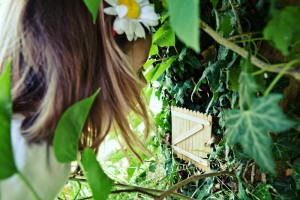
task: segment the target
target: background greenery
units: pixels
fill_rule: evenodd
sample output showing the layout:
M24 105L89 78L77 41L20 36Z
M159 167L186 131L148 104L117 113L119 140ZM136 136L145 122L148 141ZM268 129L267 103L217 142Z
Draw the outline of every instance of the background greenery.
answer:
M87 148L81 165L83 169L92 175L86 178L80 169L72 176L58 199L103 199L107 197L111 199L161 199L165 196L169 199L300 199L300 148L299 131L300 63L300 2L296 0L185 0L153 0L154 7L161 17L159 26L156 27L149 59L144 66L144 74L149 84L145 92L148 99L154 96L162 102L162 111L154 115L154 127L150 139L145 143L148 149L153 153L152 157L143 156L145 162L141 164L116 133L111 133L109 140L116 140L123 147L113 151L101 164L105 174L97 163L93 154ZM213 115L213 128L214 142L211 146L211 151L207 158L210 164L211 171L205 174L191 164L180 159L174 153L171 146L172 132L170 114L170 107L175 105ZM143 124L135 115L129 115L133 129L142 139ZM88 7L93 14L97 5L93 1L85 0ZM61 152L60 148L55 150Z

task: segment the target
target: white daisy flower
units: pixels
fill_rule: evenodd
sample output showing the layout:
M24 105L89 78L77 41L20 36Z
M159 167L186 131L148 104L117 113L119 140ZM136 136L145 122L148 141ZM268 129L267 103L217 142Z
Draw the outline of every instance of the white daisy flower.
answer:
M149 31L151 26L155 26L159 24L158 23L159 16L155 13L154 9L150 4L148 0L104 0L112 7L105 8L104 11L106 14L113 15L117 16L115 20L113 25L113 29L119 34L125 33L129 41L135 40L138 38L145 38L145 31L142 25L143 24Z

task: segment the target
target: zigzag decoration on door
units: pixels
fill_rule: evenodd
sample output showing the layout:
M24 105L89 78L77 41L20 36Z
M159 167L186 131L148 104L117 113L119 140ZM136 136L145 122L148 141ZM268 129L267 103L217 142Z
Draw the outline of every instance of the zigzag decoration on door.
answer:
M184 108L174 107L171 108L172 120L172 146L179 158L193 163L197 167L204 171L208 171L210 169L209 164L207 160L207 156L210 152L210 147L209 142L212 138L212 119L211 115L206 116L206 114L189 110Z

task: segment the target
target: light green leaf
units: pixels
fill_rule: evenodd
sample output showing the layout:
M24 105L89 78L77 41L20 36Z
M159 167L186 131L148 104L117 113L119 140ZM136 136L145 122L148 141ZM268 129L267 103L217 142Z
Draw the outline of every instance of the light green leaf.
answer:
M88 9L92 15L93 19L93 23L96 23L97 15L98 15L98 11L100 6L101 0L84 0L84 2ZM71 4L70 6L72 6Z
M127 174L128 174L127 178L128 182L132 177L137 168L135 165L130 165L127 169Z
M172 56L174 57L170 57L165 61L161 63L155 67L150 70L149 71L146 75L145 73L145 77L148 82L150 82L154 81L160 77L165 71L176 59L176 57Z
M279 132L284 131L294 126L296 124L287 118L283 113L280 108L278 104L282 96L275 94L266 96L255 99L253 103L249 108L249 110L232 110L227 113L226 118L226 124L227 128L226 137L229 144L234 144L238 143L242 146L244 151L249 157L253 158L256 163L262 168L267 170L272 173L274 173L274 161L272 157L271 149L272 141L270 137L267 133L267 131Z
M175 46L175 34L173 30L169 27L168 23L164 23L156 32L153 36L153 44L162 47L171 46Z
M143 66L144 69L146 69L151 66L155 61L156 63L156 60L152 59L148 60Z
M292 171L292 176L296 184L296 187L298 191L300 188L300 158L299 158L295 160L292 167L293 173Z
M159 53L158 48L158 46L153 44L152 44L151 48L149 52L149 56L156 55Z
M279 49L284 55L288 55L289 53L289 49L290 45L300 39L300 28L299 24L300 14L300 7L295 7L289 6L279 11L275 11L273 14L272 18L269 22L268 24L263 31L264 38L265 38L272 41L275 47Z
M79 139L87 117L89 113L91 107L94 101L100 90L99 88L92 96L83 100L78 102L67 109L63 114L56 127L54 137L53 144L54 150L57 160L64 163L73 161L77 160Z
M16 173L17 173L17 169L15 164L14 159L12 148L10 133L10 126L12 114L11 91L11 83L10 74L11 66L11 62L9 62L0 77L0 133L0 164L1 162L0 169L0 180L5 179L11 176Z
M82 163L87 179L92 191L93 195L93 199L98 200L106 200L108 197L111 191L113 184L113 180L108 177L102 169L98 161L97 160L95 155L92 149L88 148L84 150L82 157Z
M187 1L177 0L169 0L167 1L169 10L171 26L180 40L181 40L188 46L192 48L197 52L201 51L200 50L200 38L199 21L200 23L199 17L200 13L199 6L199 0L191 0Z

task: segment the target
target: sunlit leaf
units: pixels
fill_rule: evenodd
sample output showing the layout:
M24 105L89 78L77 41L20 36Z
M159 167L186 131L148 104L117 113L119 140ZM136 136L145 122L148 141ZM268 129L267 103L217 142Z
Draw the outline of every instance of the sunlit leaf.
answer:
M293 171L292 176L296 184L296 187L298 191L300 188L300 158L296 159L293 163L292 169Z
M296 123L288 119L283 113L280 108L278 104L282 97L281 95L273 94L267 96L258 98L254 100L253 104L249 108L249 110L232 110L227 113L226 122L227 130L226 134L227 140L229 144L234 144L238 143L242 146L244 151L249 157L253 158L256 163L262 168L267 170L272 173L274 173L274 161L272 157L271 149L272 141L270 137L267 133L267 131L271 131L275 133L281 132L286 130L294 126Z
M108 197L112 188L113 184L113 180L108 177L102 169L98 161L97 160L95 155L92 149L88 148L84 150L82 157L82 163L87 179L92 191L93 195L93 199L98 200L106 200Z
M288 55L289 53L289 46L295 42L300 40L300 28L299 24L300 14L300 8L298 7L293 7L289 6L279 11L275 11L273 14L272 18L267 25L263 31L264 38L271 40L275 47L279 49L284 55Z
M153 44L152 43L151 48L149 52L149 56L156 55L159 53L158 48L158 46Z
M91 107L94 101L100 90L99 88L92 96L83 100L78 102L67 109L63 114L59 121L55 131L53 143L54 150L57 160L61 162L69 162L77 160L78 152L78 148L79 138L83 128Z
M176 59L176 57L171 57L169 58L165 61L161 63L152 69L146 74L145 75L146 80L149 82L155 81L157 79L162 75L165 71Z
M136 166L132 165L127 168L127 172L128 176L127 175L127 180L130 180L132 177L137 168Z
M197 52L201 51L200 50L200 41L199 18L200 14L199 5L199 0L192 0L186 1L178 0L169 0L167 1L169 10L171 26L180 40L181 40L188 46L192 48Z
M0 180L5 179L11 176L16 173L17 173L17 169L14 160L11 141L10 132L10 126L12 114L11 91L11 83L10 74L11 66L11 62L9 62L6 67L2 73L0 77L0 164Z
M93 22L96 23L96 21L100 5L101 1L102 0L84 0L84 2L88 9L92 15L93 19Z
M173 30L168 26L168 23L166 23L160 27L153 36L153 44L161 47L170 46L175 46L175 34ZM158 48L157 51L158 53Z

